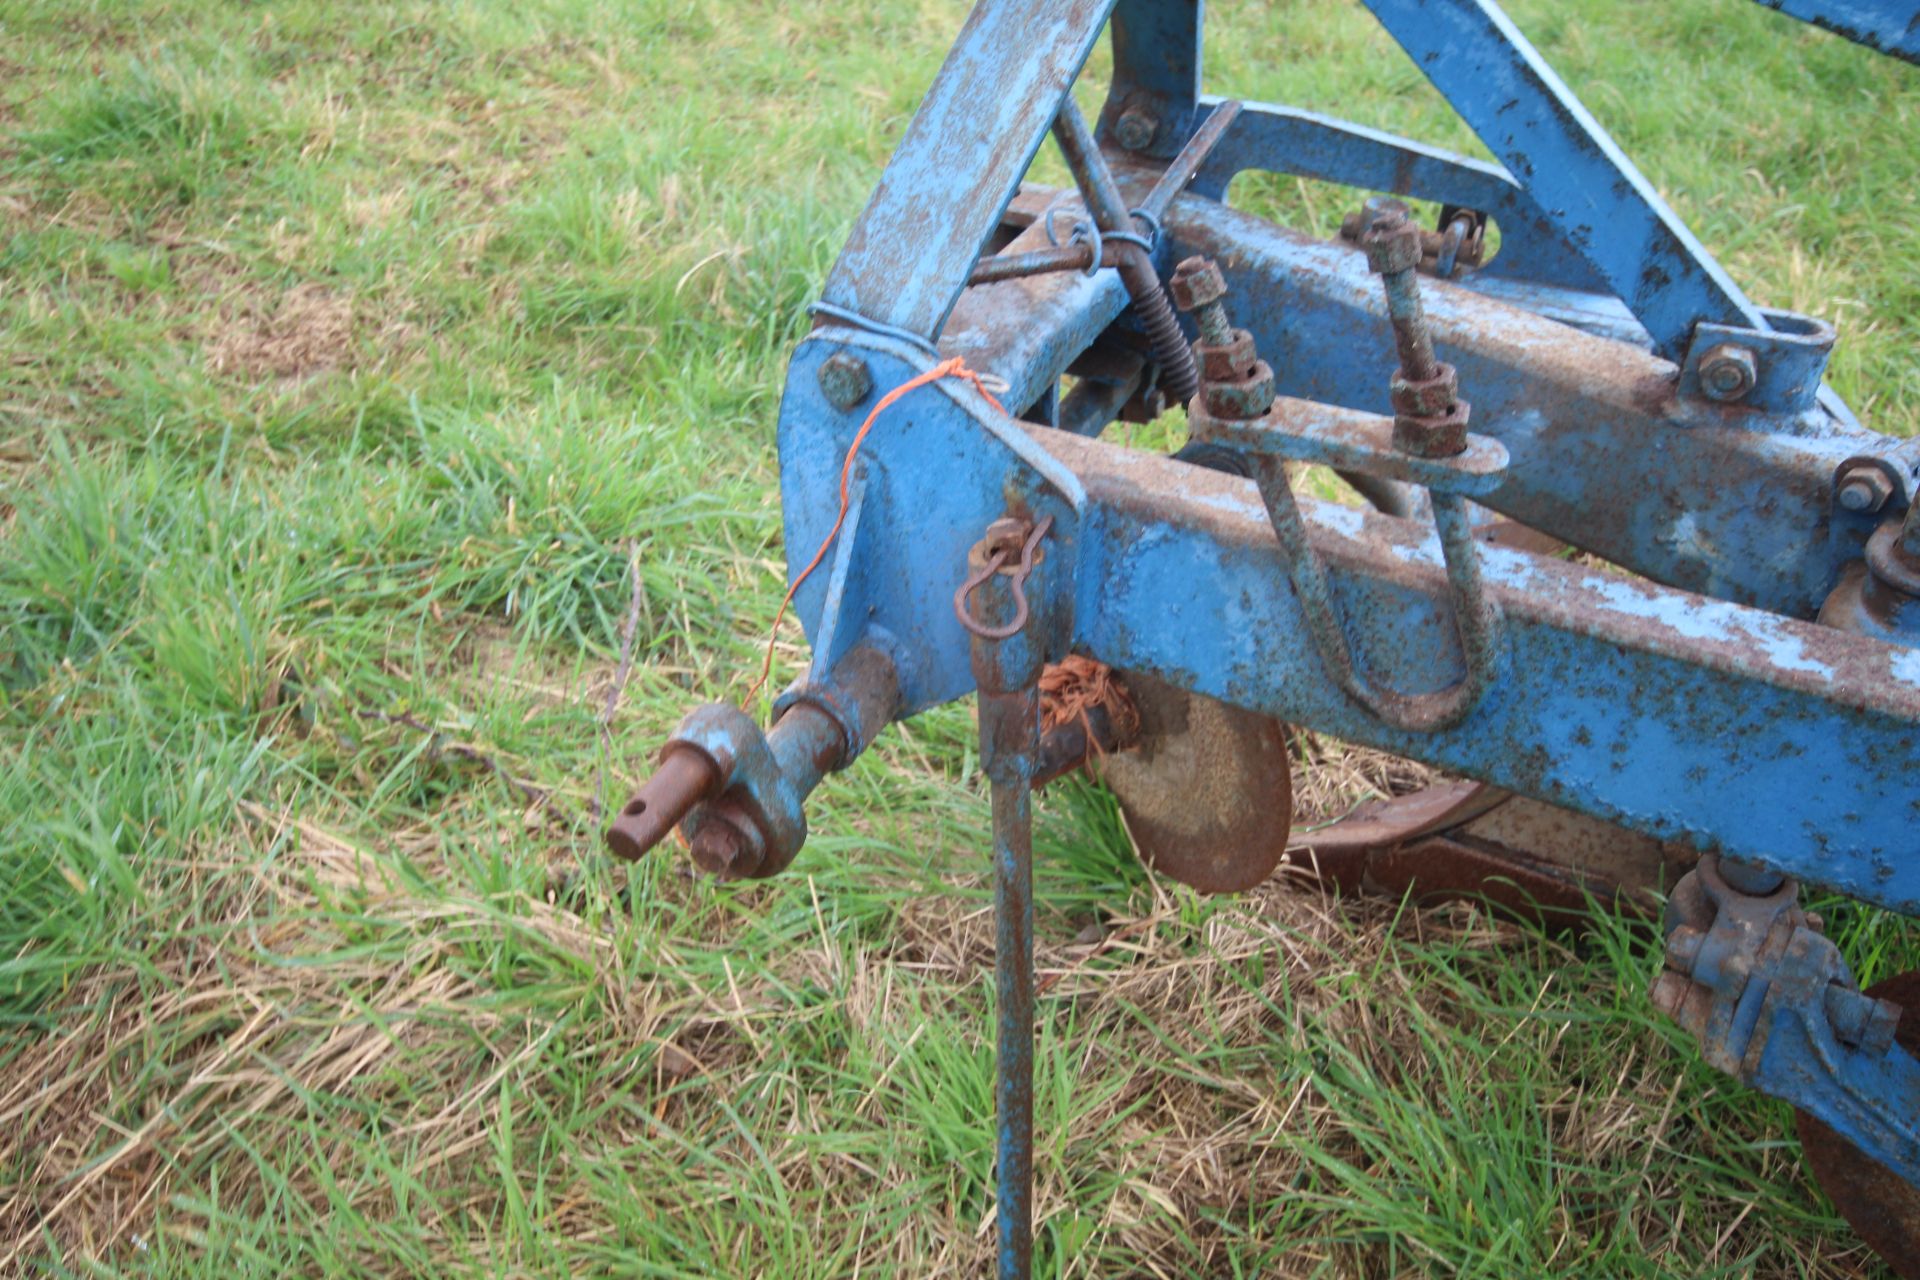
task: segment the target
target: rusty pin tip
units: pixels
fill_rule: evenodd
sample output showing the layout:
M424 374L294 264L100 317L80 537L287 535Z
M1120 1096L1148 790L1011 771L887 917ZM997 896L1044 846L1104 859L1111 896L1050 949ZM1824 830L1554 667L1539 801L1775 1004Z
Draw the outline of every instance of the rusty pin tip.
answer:
M644 783L610 824L605 836L610 852L624 860L637 860L659 844L686 815L721 781L720 771L702 752L692 749L675 749L670 745L653 776Z

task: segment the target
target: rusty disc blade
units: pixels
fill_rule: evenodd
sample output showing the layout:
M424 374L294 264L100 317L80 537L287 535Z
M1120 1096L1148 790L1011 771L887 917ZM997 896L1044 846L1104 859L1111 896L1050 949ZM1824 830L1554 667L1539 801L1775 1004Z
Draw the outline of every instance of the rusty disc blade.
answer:
M1138 672L1122 673L1141 717L1141 735L1135 749L1103 758L1094 770L1118 799L1137 851L1153 869L1208 894L1244 890L1265 881L1285 856L1291 821L1291 773L1284 726L1274 719L1184 690Z
M1590 900L1649 915L1656 908L1658 892L1671 887L1692 863L1692 854L1681 847L1481 783L1450 780L1408 795L1366 804L1338 822L1302 835L1288 864L1352 892L1409 894L1422 903L1467 896L1483 899L1513 915L1559 925L1578 924Z
M1797 1112L1797 1127L1807 1161L1817 1181L1859 1237L1903 1280L1920 1280L1920 1190L1860 1150L1825 1123L1804 1112ZM1874 984L1865 994L1901 1005L1905 1012L1894 1030L1896 1043L1910 1053L1920 1054L1920 971L1909 971Z

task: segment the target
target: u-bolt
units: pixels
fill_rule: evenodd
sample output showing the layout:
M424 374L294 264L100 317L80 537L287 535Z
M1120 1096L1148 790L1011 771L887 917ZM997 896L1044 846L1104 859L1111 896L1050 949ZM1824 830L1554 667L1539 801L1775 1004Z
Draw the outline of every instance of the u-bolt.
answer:
M1354 701L1388 726L1414 732L1433 732L1456 725L1477 705L1497 672L1500 653L1500 616L1485 592L1466 500L1460 494L1430 489L1432 512L1444 554L1455 629L1465 664L1465 677L1445 689L1413 695L1375 686L1356 665L1338 612L1326 567L1312 546L1281 456L1255 452L1247 459L1281 548L1309 635L1329 677ZM1390 315L1403 363L1389 391L1396 411L1393 441L1399 451L1429 457L1447 457L1465 450L1468 406L1457 398L1455 372L1435 359L1412 268L1418 262L1418 235L1396 209L1378 215L1368 234L1385 231L1385 247L1368 246L1387 279ZM1258 423L1271 418L1274 394L1270 367L1258 360L1249 334L1232 328L1222 302L1228 290L1218 265L1202 257L1180 263L1173 280L1175 297L1193 313L1203 336L1198 348L1208 378L1189 415L1203 436L1213 422Z

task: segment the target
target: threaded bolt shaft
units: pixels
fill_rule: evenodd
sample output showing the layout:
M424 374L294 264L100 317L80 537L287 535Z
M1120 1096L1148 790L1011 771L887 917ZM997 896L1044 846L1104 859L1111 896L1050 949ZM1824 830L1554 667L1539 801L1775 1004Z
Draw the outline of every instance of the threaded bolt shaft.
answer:
M1222 302L1215 301L1198 308L1193 314L1203 343L1215 346L1226 346L1232 342L1232 327Z

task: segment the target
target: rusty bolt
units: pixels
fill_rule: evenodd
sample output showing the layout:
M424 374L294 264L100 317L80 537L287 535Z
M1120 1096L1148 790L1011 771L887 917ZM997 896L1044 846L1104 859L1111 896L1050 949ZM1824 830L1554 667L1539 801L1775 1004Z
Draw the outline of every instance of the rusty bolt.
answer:
M1151 145L1158 131L1158 122L1154 115L1143 108L1133 107L1124 111L1116 122L1114 136L1120 147L1129 151L1143 151Z
M822 391L830 403L843 411L851 410L868 397L873 387L872 373L864 360L848 352L839 352L828 359L820 366L818 377Z
M1178 263L1168 285L1176 304L1182 311L1191 312L1217 302L1226 295L1227 289L1223 276L1217 264L1209 258L1194 256Z
M1196 256L1184 260L1177 265L1169 283L1169 288L1179 309L1193 314L1202 344L1214 347L1231 347L1235 333L1221 301L1227 293L1227 287L1218 265L1211 259Z
M694 831L689 842L690 852L695 863L704 871L720 880L733 880L751 877L759 870L766 857L765 840L745 814L715 812Z
M1377 274L1387 275L1415 270L1422 260L1423 250L1420 229L1412 222L1408 207L1396 200L1370 200L1367 211L1370 218L1358 241L1366 254L1370 269Z
M1721 402L1736 402L1749 394L1757 383L1758 371L1756 358L1752 350L1730 343L1715 345L1703 354L1698 364L1698 376L1702 392L1709 398Z
M1877 513L1892 498L1892 485L1885 473L1877 466L1857 465L1843 470L1839 476L1836 497L1840 506L1849 511L1864 514Z

